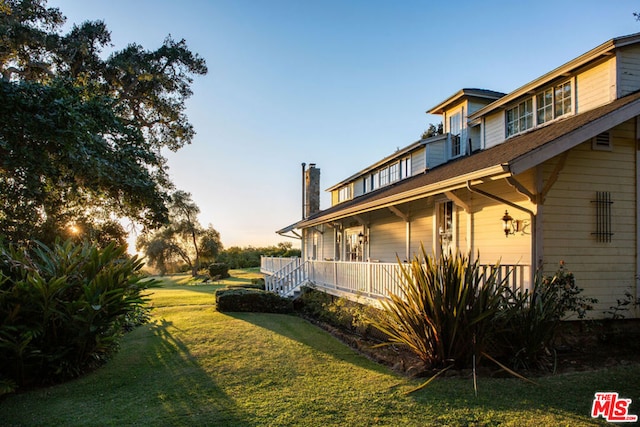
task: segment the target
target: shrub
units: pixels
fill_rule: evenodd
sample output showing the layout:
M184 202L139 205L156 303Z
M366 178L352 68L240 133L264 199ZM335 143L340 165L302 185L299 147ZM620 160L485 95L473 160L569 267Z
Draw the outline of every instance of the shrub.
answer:
M371 324L374 320L379 318L381 314L379 310L369 305L365 305L319 291L306 286L302 288L302 292L297 301L296 307L303 314L312 318L330 325L350 332L354 332L365 337L369 338L374 335L372 338L384 338Z
M536 369L548 368L552 366L552 359L554 352L552 346L559 328L560 321L570 318L575 315L579 319L584 319L588 312L598 300L581 295L583 290L576 285L575 278L572 273L565 270L563 262L554 276L536 275L532 290L513 292L505 302L505 307L497 317L497 328L499 332L499 337L496 341L496 351L500 352L509 359L515 368Z
M290 313L293 309L292 301L281 297L273 293L257 289L241 288L225 288L216 291L216 306L218 311L225 312L255 312L278 313Z
M423 247L421 255L415 257L410 264L402 264L402 278L405 284L399 295L391 294L389 299L382 302L385 315L373 325L389 336L389 343L395 343L407 346L430 368L440 368L446 365L453 365L459 368L469 366L473 355L479 356L488 349L493 337L493 318L502 306L506 279L498 280L498 268L492 269L488 276L484 275L478 261L471 262L470 257L451 253L440 256L438 260L426 254Z
M12 383L18 386L59 381L76 376L104 362L117 347L117 341L125 326L130 327L149 318L142 290L153 283L140 281L137 276L143 264L138 258L126 255L126 246L116 247L114 243L101 250L87 243L78 245L68 241L64 243L57 243L50 248L38 243L29 249L16 246L0 246L0 361L0 385Z
M208 268L209 276L213 279L215 278L220 279L225 279L230 277L229 271L229 266L224 263L211 263Z

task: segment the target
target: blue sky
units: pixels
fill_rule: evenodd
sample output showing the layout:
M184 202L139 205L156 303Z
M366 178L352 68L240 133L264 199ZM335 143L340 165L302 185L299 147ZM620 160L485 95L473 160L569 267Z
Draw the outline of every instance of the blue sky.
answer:
M640 10L638 0L473 1L315 0L108 0L49 0L49 6L59 7L70 23L103 19L111 32L115 50L134 42L155 50L169 33L175 39L186 39L189 48L207 60L209 74L195 79L187 113L198 134L192 144L175 153L167 153L171 176L178 189L191 192L201 211L200 222L219 230L224 246L261 246L289 240L277 235L275 231L300 219L301 162L318 164L323 190L417 139L430 124L441 120L424 112L462 88L479 88L510 92L613 37L640 32L632 13ZM326 193L321 200L322 209L330 206Z

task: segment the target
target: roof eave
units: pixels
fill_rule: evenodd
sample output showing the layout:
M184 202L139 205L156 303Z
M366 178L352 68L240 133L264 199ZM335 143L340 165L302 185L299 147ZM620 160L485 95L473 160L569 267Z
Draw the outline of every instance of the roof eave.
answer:
M570 61L534 80L528 83L490 104L469 115L468 120L473 121L499 108L525 94L540 87L565 74L568 74L590 62L597 60L603 57L611 55L611 52L617 48L636 43L640 41L640 33L613 39L612 39Z
M338 220L356 214L384 208L437 194L441 194L445 192L465 187L467 183L485 179L497 179L506 175L510 175L505 165L500 164L442 181L415 188L404 192L390 195L386 197L368 202L361 203L342 210L326 215L320 215L315 218L300 221L298 224L299 228L309 227L332 221Z
M448 106L455 103L461 99L466 96L472 98L490 99L494 100L499 99L505 94L500 94L499 92L491 91L491 92L475 89L462 89L457 92L451 96L425 112L428 114L442 114L446 108Z
M640 115L640 100L636 100L619 108L612 112L602 116L572 131L562 135L554 140L524 154L510 161L508 167L512 174L516 175L523 172L572 148L624 122Z

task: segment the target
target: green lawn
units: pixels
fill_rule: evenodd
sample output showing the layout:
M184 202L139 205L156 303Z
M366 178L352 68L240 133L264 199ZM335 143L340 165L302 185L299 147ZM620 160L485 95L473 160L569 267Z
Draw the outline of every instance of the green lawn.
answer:
M471 379L439 379L425 389L410 395L404 394L421 383L417 380L408 380L364 358L323 331L294 316L267 314L223 314L215 311L213 291L223 285L197 285L181 276L163 280L163 287L152 290L153 322L125 336L120 351L108 365L85 377L65 384L11 396L0 402L0 425L50 425L255 426L370 426L375 425L398 426L508 426L605 425L604 420L594 421L588 416L595 391L618 391L622 397L633 399L631 413L640 415L640 366L630 366L591 373L573 374L540 379L538 387L515 379L479 379L479 397L475 398Z

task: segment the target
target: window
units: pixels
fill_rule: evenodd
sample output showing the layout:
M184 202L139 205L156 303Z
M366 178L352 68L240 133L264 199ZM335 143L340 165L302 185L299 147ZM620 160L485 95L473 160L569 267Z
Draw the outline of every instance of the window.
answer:
M556 118L569 113L572 111L571 82L566 82L556 87L554 92L555 114Z
M407 178L411 176L411 158L410 156L403 159L402 158L401 165L401 179L403 179Z
M462 127L461 114L457 113L450 117L449 121L449 131L451 135L451 158L455 157L460 156L461 152L461 131Z
M400 179L400 165L401 164L398 163L391 165L389 167L389 182L391 183L396 181Z
M312 251L311 257L314 261L315 260L317 259L318 249L318 233L314 232L313 231Z
M345 229L344 234L344 242L345 256L344 260L347 261L361 262L364 258L365 241L364 236L364 227L354 227Z
M512 108L507 110L507 137L523 132L533 127L533 99L529 98Z
M384 168L379 171L379 184L381 187L387 185L389 182L389 170L388 168Z
M454 206L452 201L444 201L437 204L437 237L436 244L440 254L447 254L450 250L454 250L455 246L454 241Z
M338 201L341 202L351 199L351 187L352 186L348 185L344 187L343 187L339 190L338 197Z
M537 123L540 124L547 122L553 119L553 93L552 89L549 89L537 95L536 99L537 109Z
M550 121L554 119L572 112L572 91L571 82L567 81L552 88L550 88L536 95L536 100L537 124L539 125Z
M376 173L372 174L371 177L371 189L374 190L378 188L379 188L380 184L379 183L379 175L377 171Z
M541 125L565 115L572 113L572 106L573 102L572 91L572 81L566 81L566 82L545 90L511 108L506 111L506 136L508 137L525 131L538 125ZM535 112L535 124L534 121L534 110Z

